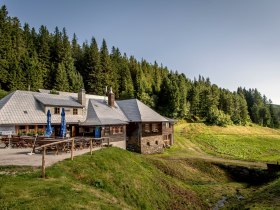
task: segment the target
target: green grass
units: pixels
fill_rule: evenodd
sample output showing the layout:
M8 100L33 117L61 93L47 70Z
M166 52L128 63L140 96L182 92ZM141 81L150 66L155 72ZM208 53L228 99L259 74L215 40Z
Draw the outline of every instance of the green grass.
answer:
M206 161L201 157L208 158L209 154L220 157L236 158L244 160L271 161L279 160L279 151L280 131L258 127L243 127L233 126L225 128L200 124L189 124L183 123L175 126L175 144L162 155L142 155L115 148L108 148L93 152L92 156L88 154L76 157L72 161L68 159L47 168L47 179L40 179L40 169L31 167L0 166L0 209L209 209L213 208L222 196L228 197L229 202L227 206L236 209L280 209L280 178L270 182L263 182L257 187L248 185L249 183L237 181L231 172L222 167L223 163L215 164L212 159ZM256 172L255 178L261 178L262 169L249 169ZM241 201L236 198L236 194L242 194L245 199Z
M251 190L246 192L245 197L246 195L246 199L240 201L240 200L230 200L228 201L232 203L226 208L231 209L244 209L261 210L265 209L269 210L269 209L273 210L280 209L280 179L276 179L276 180L269 183L260 187L251 189Z
M221 158L230 159L236 159L248 161L254 161L273 162L280 161L280 131L273 129L260 127L255 125L246 127L242 126L229 126L225 128L216 126L207 126L201 123L179 123L175 128L175 143L173 147L165 151L165 153L159 156L171 159L177 158L198 159L214 161L217 159L211 159L211 156ZM259 186L246 186L238 188L236 194L228 198L227 204L224 209L280 209L280 179L278 178L271 182L267 182L263 183ZM224 184L230 189L234 189L229 182ZM243 200L239 200L237 195L241 195L245 198ZM252 179L249 175L248 180ZM210 193L207 189L206 194ZM236 164L240 164L237 160ZM251 167L251 164L246 167Z
M225 128L216 126L207 126L201 123L191 123L193 124L183 123L175 127L175 143L174 147L167 151L165 155L170 156L181 156L196 155L197 152L201 153L205 152L218 157L254 161L258 161L273 162L280 161L280 131L278 130L256 126L251 127L237 126L230 126Z
M237 188L242 188L242 184L232 182L227 176L226 173L217 166L203 161L187 160L172 160L150 156L145 156L133 153L116 148L107 148L96 152L91 156L88 154L77 157L73 161L67 160L58 163L53 166L47 168L47 179L40 179L40 170L29 167L0 167L0 203L1 209L207 209L214 206L217 201L225 193L231 196Z
M203 134L195 137L193 140L202 147L201 148L213 155L219 155L217 156L232 158L246 160L269 161L280 161L280 136L260 136L256 135L250 136L244 136L233 134L235 135L225 135L213 134L207 135Z

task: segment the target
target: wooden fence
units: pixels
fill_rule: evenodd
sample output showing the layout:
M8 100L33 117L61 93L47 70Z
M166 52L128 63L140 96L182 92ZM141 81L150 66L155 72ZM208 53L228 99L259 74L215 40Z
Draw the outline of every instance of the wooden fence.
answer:
M56 154L58 154L59 150L65 151L69 149L69 145L71 142L71 147L70 151L71 155L71 160L73 160L74 156L75 142L76 144L76 146L81 147L81 141L89 141L90 154L92 155L93 147L96 146L103 146L103 142L104 144L106 141L106 145L109 146L110 144L110 139L108 138L69 138L71 139L62 140L58 140L54 142L45 144L35 148L34 151L37 150L42 150L42 178L45 178L46 176L46 169L45 160L47 149L47 148L51 148L55 147L56 149Z

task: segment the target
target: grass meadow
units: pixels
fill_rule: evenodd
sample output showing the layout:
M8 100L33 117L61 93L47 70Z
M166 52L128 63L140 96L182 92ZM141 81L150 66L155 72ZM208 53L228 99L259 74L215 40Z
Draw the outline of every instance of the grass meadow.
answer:
M175 127L175 138L177 142L175 144L165 155L176 156L183 156L197 155L197 153L206 153L215 156L225 158L252 161L275 162L280 161L280 131L268 128L264 128L259 126L250 126L246 127L242 126L230 126L226 127L210 126L200 123L181 123Z
M269 174L263 169L252 169L248 166L243 167L230 166L230 171L227 164L205 161L202 157L214 156L215 157L255 161L279 161L280 141L280 135L279 131L266 128L233 126L225 128L195 124L181 123L175 126L175 144L162 155L141 155L117 148L108 148L95 151L92 156L88 154L76 157L72 161L68 159L46 168L47 179L40 178L40 168L8 166L0 166L0 209L112 209L213 209L221 198L226 197L227 201L225 208L238 209L280 209L280 180L276 176L272 179L266 178ZM265 179L257 185L250 183L251 175L256 180ZM240 175L245 175L246 180L240 180ZM240 174L235 172L240 170Z

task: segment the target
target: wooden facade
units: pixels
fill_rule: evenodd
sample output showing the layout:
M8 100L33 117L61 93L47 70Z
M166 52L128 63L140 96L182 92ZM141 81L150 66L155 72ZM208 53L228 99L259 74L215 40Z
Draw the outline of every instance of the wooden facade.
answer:
M26 135L43 134L45 131L45 127L47 126L43 125L16 125L15 128L16 135Z
M159 153L163 152L164 148L173 144L173 125L168 122L141 122L137 123L130 123L127 127L127 149L133 151L145 154Z
M173 135L174 129L172 124L168 122L133 122L126 125L115 125L91 126L67 125L67 129L69 137L82 136L86 136L95 137L95 130L97 126L100 130L100 138L109 137L111 143L124 142L126 149L140 153L146 154L159 153L163 152L164 148L172 145L174 140L173 139ZM15 125L16 135L20 135L37 134L35 133L43 134L45 130L46 125ZM59 136L60 125L53 125L54 129L54 136Z

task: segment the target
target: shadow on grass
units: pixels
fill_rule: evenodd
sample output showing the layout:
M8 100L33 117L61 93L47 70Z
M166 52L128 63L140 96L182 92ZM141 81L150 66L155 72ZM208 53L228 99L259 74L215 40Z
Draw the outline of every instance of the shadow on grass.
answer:
M222 164L218 163L220 164L214 164L216 165L226 172L229 178L234 181L237 182L245 183L249 186L259 186L270 182L280 177L280 174L276 172L271 172L266 169L250 168L243 166L228 165Z

